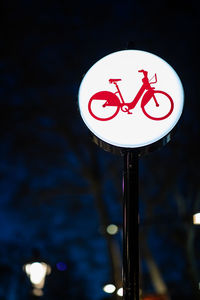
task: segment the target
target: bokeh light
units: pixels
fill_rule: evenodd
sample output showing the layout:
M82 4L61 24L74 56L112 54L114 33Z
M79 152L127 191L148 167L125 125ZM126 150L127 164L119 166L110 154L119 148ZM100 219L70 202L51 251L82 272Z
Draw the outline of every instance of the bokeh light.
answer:
M64 271L68 268L67 267L66 263L62 262L58 262L56 265L57 269L60 271Z
M123 288L119 288L117 292L117 295L121 297L123 296Z
M111 294L116 290L116 287L112 284L108 284L103 287L104 292Z
M37 262L33 262L35 263L30 264L30 266L25 269L29 271L30 279L33 284L39 284L44 278L46 274L46 270L47 270L46 264L44 264Z
M107 233L111 235L115 235L118 231L118 226L114 224L110 224L109 226L108 224L106 231L107 229Z
M200 225L200 213L197 213L193 215L193 224L198 225Z

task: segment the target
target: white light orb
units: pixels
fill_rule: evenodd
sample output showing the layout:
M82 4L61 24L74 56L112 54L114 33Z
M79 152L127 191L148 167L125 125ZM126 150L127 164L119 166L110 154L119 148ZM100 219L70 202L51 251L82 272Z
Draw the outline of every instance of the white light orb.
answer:
M104 292L111 294L114 293L115 289L116 291L116 287L112 284L108 284L103 287Z

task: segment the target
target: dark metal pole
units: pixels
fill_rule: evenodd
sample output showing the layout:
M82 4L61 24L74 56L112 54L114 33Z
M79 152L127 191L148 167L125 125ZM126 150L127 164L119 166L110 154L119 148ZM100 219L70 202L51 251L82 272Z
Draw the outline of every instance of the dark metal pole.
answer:
M138 154L133 151L127 151L124 155L124 186L123 190L124 194L123 205L123 296L124 300L139 300L139 239L138 204Z

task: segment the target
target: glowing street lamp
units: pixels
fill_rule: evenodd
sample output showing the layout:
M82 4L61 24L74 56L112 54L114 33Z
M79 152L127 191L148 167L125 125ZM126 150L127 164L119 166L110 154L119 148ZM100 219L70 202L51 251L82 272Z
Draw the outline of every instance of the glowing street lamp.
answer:
M43 291L42 290L44 286L46 276L50 274L51 272L51 266L43 262L32 262L24 265L23 268L25 272L29 278L33 286L33 290L32 291L33 295L37 296L41 296L43 295Z

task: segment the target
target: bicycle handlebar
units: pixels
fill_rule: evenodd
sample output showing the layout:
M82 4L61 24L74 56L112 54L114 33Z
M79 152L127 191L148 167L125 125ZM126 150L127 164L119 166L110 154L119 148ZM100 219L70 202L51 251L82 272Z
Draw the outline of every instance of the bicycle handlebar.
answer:
M157 76L155 72L155 74L151 79L148 79L147 74L148 76L148 72L142 69L143 70L139 70L137 71L143 73L145 79L146 77L151 85L152 84L157 83ZM153 77L155 77L155 81L153 82L150 81L154 78Z
M142 72L144 75L148 73L147 71L143 70L138 70L138 72Z

